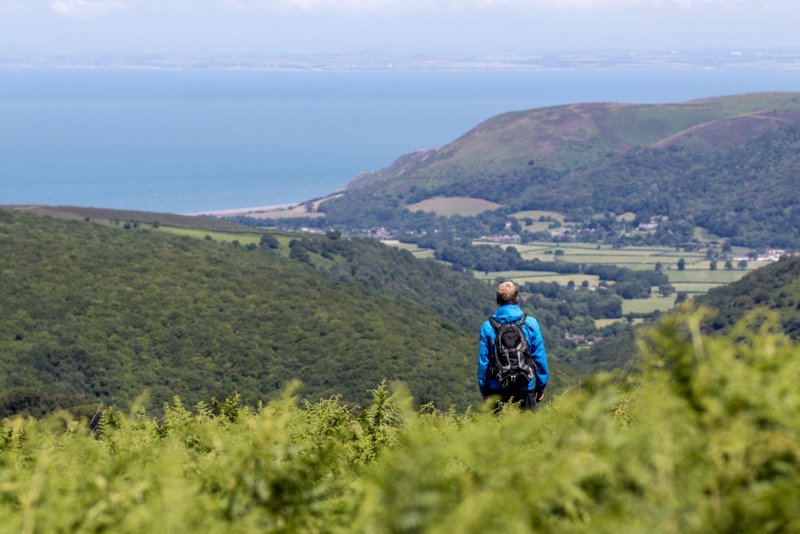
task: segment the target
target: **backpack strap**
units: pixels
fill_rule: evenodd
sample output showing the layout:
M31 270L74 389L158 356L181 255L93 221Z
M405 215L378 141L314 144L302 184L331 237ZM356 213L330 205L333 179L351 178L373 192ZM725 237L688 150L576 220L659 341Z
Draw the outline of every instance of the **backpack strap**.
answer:
M491 316L488 319L488 320L495 331L496 332L499 328L501 325L500 323Z

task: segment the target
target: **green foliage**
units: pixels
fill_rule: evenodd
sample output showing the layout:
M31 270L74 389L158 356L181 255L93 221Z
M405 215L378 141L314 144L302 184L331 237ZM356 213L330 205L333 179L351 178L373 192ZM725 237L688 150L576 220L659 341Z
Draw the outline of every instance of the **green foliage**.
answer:
M94 433L64 413L41 420L3 419L0 428L0 530L10 532L62 531L357 532L692 532L727 531L788 532L800 530L800 511L795 504L800 486L800 346L781 333L775 317L763 313L738 324L728 336L711 338L700 333L705 311L667 318L641 339L643 375L637 380L600 375L529 413L506 408L498 417L488 412L440 412L427 408L415 413L401 388L393 395L381 384L363 410L348 406L337 398L297 404L290 390L269 404L255 409L243 407L237 397L189 410L175 399L157 420L139 409L130 413L107 409Z
M299 238L295 248L314 260L314 269L270 251L269 239L258 251L141 229L125 231L112 227L47 218L18 212L4 212L0 225L0 371L0 410L16 406L19 412L40 415L42 406L53 408L95 403L125 406L147 389L152 409L176 395L190 404L237 390L248 404L271 397L295 379L302 381L301 395L312 400L340 393L346 402L365 401L368 389L383 379L406 381L417 399L444 407L454 404L463 407L475 401L474 361L476 322L484 315L481 309L470 308L486 295L485 304L491 304L491 290L469 278L426 263L415 273L411 256L376 244L352 244L352 251L365 250L365 258L348 262L355 272L346 277L314 270L332 267L333 261L310 253ZM17 388L47 392L25 401ZM440 310L452 307L454 313L437 313L425 300L425 291ZM466 305L458 307L458 291L465 287ZM386 251L388 259L374 262L373 270L365 266ZM347 241L322 238L345 249ZM383 281L397 277L393 287ZM397 259L398 270L388 268ZM401 296L398 288L410 286ZM16 390L18 399L7 397ZM371 289L383 285L382 293Z
M315 265L319 271L340 282L361 284L369 291L385 294L424 305L475 332L493 310L494 293L491 287L474 279L470 273L456 272L437 262L419 261L409 252L386 246L373 239L339 239L334 232L325 237L305 236L291 241L291 256L299 261Z
M749 312L758 307L766 307L778 313L785 332L795 339L800 339L800 257L789 257L755 271L729 286L712 289L708 294L697 299L702 304L715 308L719 312L706 320L707 328L715 330L727 330Z

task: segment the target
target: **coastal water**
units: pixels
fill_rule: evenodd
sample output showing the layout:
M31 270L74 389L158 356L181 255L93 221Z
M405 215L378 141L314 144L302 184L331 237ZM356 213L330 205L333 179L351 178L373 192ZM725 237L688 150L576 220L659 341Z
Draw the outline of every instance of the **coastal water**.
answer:
M344 186L357 172L380 169L407 151L444 145L495 113L566 103L600 101L659 103L755 91L800 91L800 70L605 70L526 72L296 72L184 70L0 69L0 204L43 203L179 212L193 212L296 202L326 194Z

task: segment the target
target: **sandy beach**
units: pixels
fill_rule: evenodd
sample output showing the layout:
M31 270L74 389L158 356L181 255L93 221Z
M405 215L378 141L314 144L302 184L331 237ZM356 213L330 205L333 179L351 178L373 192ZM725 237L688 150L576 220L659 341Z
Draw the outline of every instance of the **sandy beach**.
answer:
M192 216L201 216L205 215L212 216L228 216L243 215L271 211L288 209L297 206L298 204L291 203L293 204L282 204L254 207L238 208L222 210L206 211L185 214Z

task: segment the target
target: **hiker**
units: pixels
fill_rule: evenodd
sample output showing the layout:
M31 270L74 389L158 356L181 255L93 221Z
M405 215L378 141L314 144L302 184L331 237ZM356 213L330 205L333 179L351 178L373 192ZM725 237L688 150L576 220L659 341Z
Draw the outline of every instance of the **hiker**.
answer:
M512 399L524 409L531 409L544 399L544 392L548 378L548 366L544 343L538 323L535 318L525 315L519 306L519 288L515 283L508 281L498 285L496 289L497 309L489 319L483 323L480 333L478 356L478 384L484 400L491 397L497 401L496 410L500 408L500 402L507 402Z

